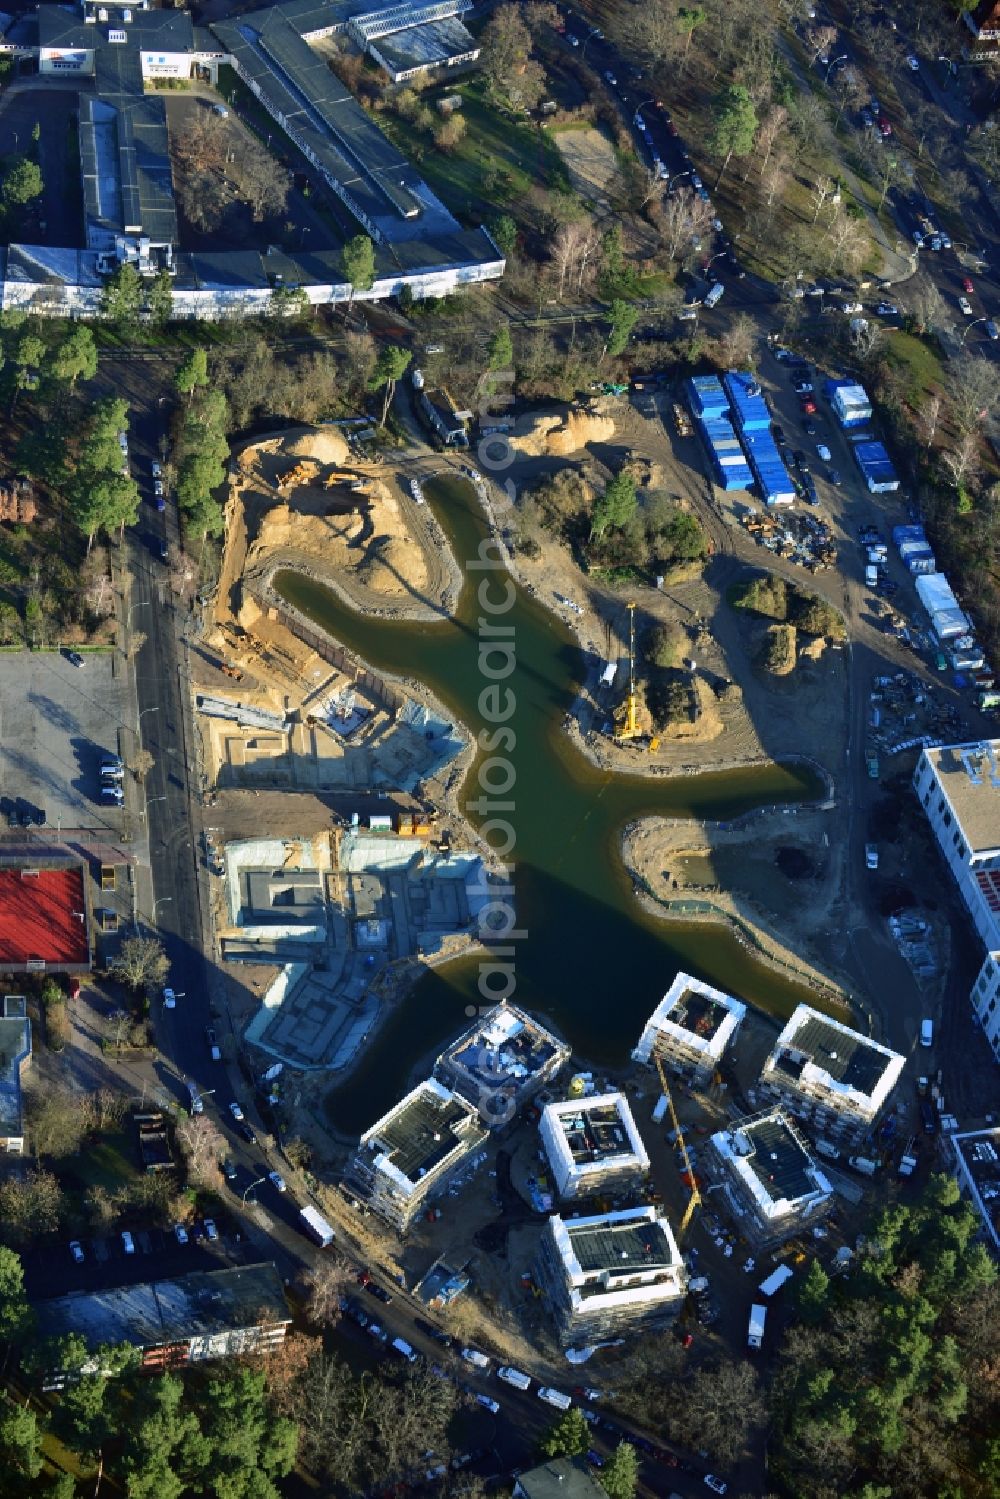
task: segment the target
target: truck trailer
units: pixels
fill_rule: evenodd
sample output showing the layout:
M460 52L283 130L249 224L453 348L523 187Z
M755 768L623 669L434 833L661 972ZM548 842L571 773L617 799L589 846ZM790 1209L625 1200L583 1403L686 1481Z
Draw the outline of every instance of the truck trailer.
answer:
M751 1307L749 1316L748 1335L748 1348L758 1350L762 1347L767 1311L764 1305L755 1303Z
M335 1239L334 1231L329 1224L315 1208L310 1205L300 1210L300 1217L302 1221L302 1226L307 1235L322 1247L327 1248Z

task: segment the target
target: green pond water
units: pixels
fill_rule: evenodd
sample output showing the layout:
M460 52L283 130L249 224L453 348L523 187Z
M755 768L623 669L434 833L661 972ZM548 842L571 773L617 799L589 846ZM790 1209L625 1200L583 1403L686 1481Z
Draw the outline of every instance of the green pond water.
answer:
M516 1002L554 1020L581 1055L601 1064L624 1062L646 1018L681 967L782 1017L804 998L817 1003L806 989L749 958L744 948L718 925L661 923L641 912L618 854L622 825L644 813L726 819L758 806L814 798L822 792L817 778L807 769L774 765L669 780L605 774L595 769L568 743L561 725L583 671L582 651L565 627L520 588L513 604L495 623L512 626L517 665L505 682L517 704L509 723L517 742L496 751L512 768L515 784L503 799L515 803L507 818L516 835L513 864L517 925L526 935L512 943ZM424 624L363 618L324 587L293 572L280 572L273 581L277 593L375 668L426 682L456 718L475 731L492 731L480 712L481 674L478 589L485 573L468 573L455 619ZM456 961L426 976L378 1033L360 1065L329 1099L330 1119L344 1133L357 1133L394 1102L414 1065L468 1023L469 1007L483 1005L479 957ZM477 558L487 527L471 484L438 479L424 489L460 562ZM464 803L483 795L478 774L487 756L482 753L462 788ZM504 599L506 573L489 573L489 599ZM495 768L493 784L499 787L506 773ZM469 820L481 826L484 818L472 811Z

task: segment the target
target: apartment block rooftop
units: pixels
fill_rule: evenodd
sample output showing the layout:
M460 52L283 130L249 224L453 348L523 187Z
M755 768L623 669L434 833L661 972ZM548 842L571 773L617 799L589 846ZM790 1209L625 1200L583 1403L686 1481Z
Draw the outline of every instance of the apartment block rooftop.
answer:
M391 1176L398 1187L409 1191L426 1176L437 1171L458 1153L463 1153L483 1142L488 1133L480 1124L473 1106L433 1078L421 1083L361 1137L358 1155L366 1155L375 1167Z
M573 1280L587 1281L579 1287L583 1296L605 1294L638 1274L647 1275L676 1268L680 1263L680 1254L672 1232L664 1218L658 1217L656 1209L650 1206L616 1211L597 1216L574 1219L551 1218L565 1267Z
M539 1129L560 1195L576 1195L593 1183L594 1190L614 1176L641 1175L649 1169L649 1158L623 1094L612 1092L590 1097L578 1098L549 1104L543 1109Z
M633 1053L634 1060L645 1062L650 1060L654 1052L678 1043L686 1050L703 1053L706 1058L718 1058L736 1032L746 1013L746 1004L684 972L679 972L665 995L650 1017Z
M497 1117L506 1118L558 1072L570 1055L569 1047L517 1006L502 1002L479 1018L439 1055L435 1065L435 1075L451 1088L476 1105L488 1120Z
M925 749L922 753L934 772L972 856L1000 852L1000 738L979 742Z
M761 1216L766 1219L791 1211L799 1204L824 1198L833 1190L830 1183L815 1162L803 1137L788 1117L779 1110L773 1110L741 1121L711 1137L711 1143L718 1155L741 1179Z
M799 1005L782 1031L762 1073L762 1082L825 1094L827 1103L874 1112L883 1105L905 1065L905 1058L845 1025L804 1005Z

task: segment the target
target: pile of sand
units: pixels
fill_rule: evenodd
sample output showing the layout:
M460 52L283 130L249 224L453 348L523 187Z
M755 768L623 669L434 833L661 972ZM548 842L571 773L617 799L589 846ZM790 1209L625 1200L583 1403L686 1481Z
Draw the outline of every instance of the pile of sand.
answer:
M409 595L417 585L414 575L418 570L414 566L413 547L397 537L381 536L375 538L366 550L364 558L357 567L356 574L360 582L373 591L388 596L398 596ZM420 584L426 580L422 569L418 569L421 573Z
M608 441L613 437L616 429L614 419L591 408L570 410L563 416L555 414L539 414L526 416L518 421L511 443L515 450L527 457L566 456L581 450L589 443Z
M351 456L347 442L339 432L334 429L326 429L304 434L291 439L282 439L276 449L280 453L289 457L302 458L311 458L322 464L341 466L349 462Z

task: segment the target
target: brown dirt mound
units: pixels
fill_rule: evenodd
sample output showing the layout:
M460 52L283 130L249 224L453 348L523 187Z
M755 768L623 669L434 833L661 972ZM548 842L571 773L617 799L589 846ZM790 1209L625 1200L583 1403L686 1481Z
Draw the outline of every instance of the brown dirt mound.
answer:
M319 430L282 441L280 448L282 454L290 457L311 458L321 463L339 465L347 463L350 458L350 451L346 441L337 430Z

